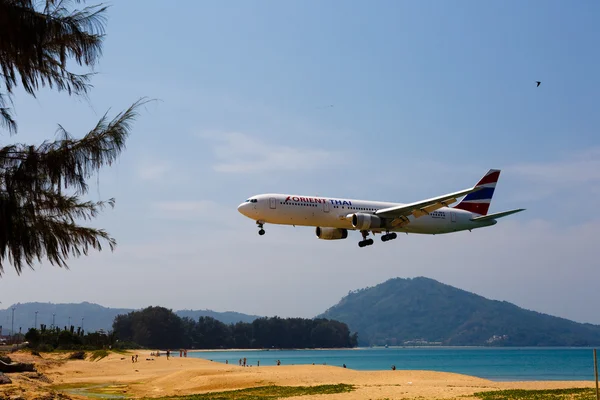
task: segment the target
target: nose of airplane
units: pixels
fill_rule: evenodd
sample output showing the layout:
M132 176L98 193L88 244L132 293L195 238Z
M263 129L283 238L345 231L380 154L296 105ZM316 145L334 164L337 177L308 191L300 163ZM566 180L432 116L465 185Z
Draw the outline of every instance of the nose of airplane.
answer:
M245 202L243 203L241 203L237 208L238 211L242 214L246 216L247 216L247 214L249 203Z

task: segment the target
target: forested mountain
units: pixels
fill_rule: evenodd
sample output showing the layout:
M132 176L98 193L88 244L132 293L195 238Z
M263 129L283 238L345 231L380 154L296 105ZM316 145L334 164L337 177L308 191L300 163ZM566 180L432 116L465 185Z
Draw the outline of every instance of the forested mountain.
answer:
M1 334L5 335L10 333L12 322L12 307L15 307L14 316L14 330L18 333L20 327L23 334L30 328L34 327L36 316L35 312L38 311L37 318L37 325L44 324L51 327L54 319L56 325L62 328L70 324L76 327L80 327L82 323L85 330L91 332L103 329L109 332L116 316L120 314L126 314L135 310L123 308L110 308L87 302L77 303L58 304L48 303L25 303L12 305L4 309L0 309L0 325L2 329ZM259 317L235 312L218 312L210 310L182 310L174 312L181 317L189 317L197 321L200 316L208 316L225 323L250 322Z
M320 340L311 342L311 332L315 327L303 319L269 319L233 312L220 313L209 310L182 310L174 312L186 325L184 342L197 347L258 347L268 344L261 335L272 329L281 339L267 338L270 345L288 347L301 343L303 347L310 347L317 343L326 343L325 337L339 337L331 342L352 346L351 342L344 342L350 333L358 332L358 345L411 345L418 344L514 346L577 346L600 345L600 326L580 323L524 309L504 301L496 301L426 278L410 279L394 278L376 286L351 292L336 305L317 317L333 320L318 327L324 334L313 333ZM37 322L51 327L53 313L57 327L66 327L69 317L76 330L83 322L85 331L112 330L116 315L126 315L135 310L110 308L84 302L76 304L27 303L15 305L14 327L17 333L21 327L23 334L34 325L35 311L38 311ZM12 323L11 307L0 311L0 322L3 334L8 334ZM219 335L203 332L204 329L220 331ZM290 335L304 335L301 340ZM209 338L218 338L217 342L210 342ZM341 321L346 327L335 325Z
M347 323L351 330L358 332L359 345L401 345L424 344L461 345L524 346L577 346L600 345L600 325L583 324L524 309L505 301L496 301L423 277L411 279L394 278L375 286L351 292L338 303L319 316Z

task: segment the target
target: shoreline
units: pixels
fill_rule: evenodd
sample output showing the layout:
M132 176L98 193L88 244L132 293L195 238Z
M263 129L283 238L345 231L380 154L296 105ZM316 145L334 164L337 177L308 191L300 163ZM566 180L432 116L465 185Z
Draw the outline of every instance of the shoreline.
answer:
M118 389L123 398L145 398L187 395L243 389L262 386L312 386L345 384L355 386L354 390L340 396L330 395L332 399L341 398L352 400L391 398L416 399L420 398L457 399L472 396L475 392L512 389L539 389L594 388L594 380L532 381L496 381L465 374L420 370L357 370L330 365L273 365L246 367L193 357L151 357L151 350L129 351L121 353L109 352L107 356L98 360L91 360L89 351L85 360L71 360L68 353L41 353L41 357L22 351L10 355L13 360L21 362L33 362L44 379L32 379L26 374L9 374L14 383L0 386L0 394L20 392L24 400L32 400L52 392L76 389L92 385ZM323 399L322 395L308 396L304 399ZM131 356L138 354L138 362L132 362Z
M594 346L511 346L435 346L437 345L427 346L421 346L375 346L363 347L363 346L343 348L259 348L239 349L235 348L217 349L187 349L188 353L193 352L239 352L262 351L339 351L362 350L418 349L452 349L456 350L465 349L505 350L520 350L524 349L541 350L553 350L582 349L594 350ZM171 351L179 351L178 349Z

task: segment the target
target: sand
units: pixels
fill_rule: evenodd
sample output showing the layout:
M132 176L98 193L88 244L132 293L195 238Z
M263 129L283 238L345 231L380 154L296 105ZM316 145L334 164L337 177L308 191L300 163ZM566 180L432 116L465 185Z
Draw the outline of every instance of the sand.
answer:
M29 374L10 374L13 384L0 386L0 397L33 399L50 392L53 385L94 383L104 385L118 385L118 390L132 397L151 397L179 395L246 388L267 385L310 385L346 383L356 385L357 389L353 392L333 395L301 396L306 400L319 398L336 399L401 399L420 398L451 399L471 395L475 392L498 389L538 389L584 387L594 387L594 381L554 382L496 382L460 374L425 371L356 371L339 367L321 365L240 367L196 358L180 358L178 353L167 361L166 356L151 357L149 350L126 354L112 353L107 357L98 361L80 360L65 360L67 354L42 354L42 358L23 352L9 355L16 361L34 362L41 376ZM139 354L137 363L131 363L131 354ZM74 399L79 396L70 394Z

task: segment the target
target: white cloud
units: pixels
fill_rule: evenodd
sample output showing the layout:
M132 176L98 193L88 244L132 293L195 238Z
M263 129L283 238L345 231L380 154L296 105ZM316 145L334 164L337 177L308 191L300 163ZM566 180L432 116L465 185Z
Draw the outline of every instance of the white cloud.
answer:
M236 224L239 224L241 215L238 212L235 206L227 206L211 200L201 200L197 201L163 201L151 203L152 212L150 216L156 218L174 221L202 221L204 224L209 225L211 230L220 229L229 229Z
M234 132L215 135L210 135L211 139L220 142L214 146L213 151L218 161L213 167L216 172L239 173L255 173L267 171L287 170L302 171L320 169L327 166L343 163L344 159L342 152L315 148L285 146L267 142L243 133ZM201 135L206 137L209 135Z
M188 218L207 216L219 211L222 207L221 205L213 201L207 200L201 200L199 201L170 201L156 202L152 204L152 208L163 215L170 216L180 216Z
M168 172L171 171L171 167L165 163L157 163L153 164L145 164L139 167L137 171L139 177L143 180L148 181L152 181L159 180L165 177Z
M543 162L518 163L505 168L506 173L511 175L508 185L510 185L511 200L535 203L547 199L553 201L553 207L562 206L566 211L580 203L581 197L594 197L600 193L598 186L600 182L600 148L594 148L581 152L575 153L558 160ZM579 196L571 197L567 194L577 192Z
M567 186L600 182L600 148L595 148L571 156L564 160L544 163L523 163L510 166L507 170L525 179L540 183L550 184L557 188Z

